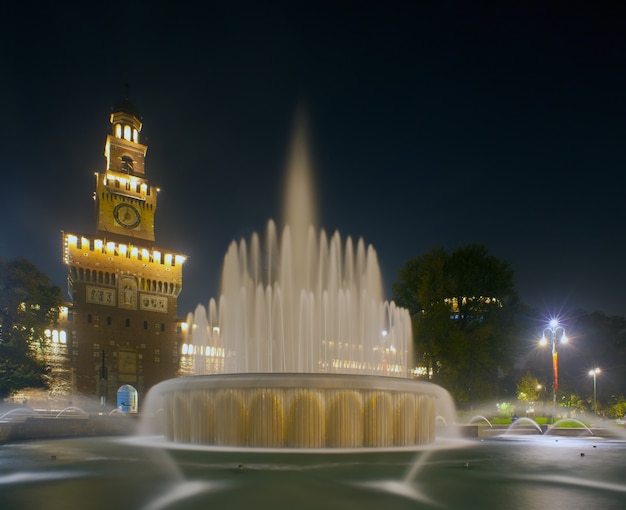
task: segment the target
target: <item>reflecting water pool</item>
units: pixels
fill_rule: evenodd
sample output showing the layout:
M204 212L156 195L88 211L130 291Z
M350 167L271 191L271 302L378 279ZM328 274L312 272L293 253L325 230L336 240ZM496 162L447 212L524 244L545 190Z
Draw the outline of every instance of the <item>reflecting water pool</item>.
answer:
M575 438L559 437L508 436L489 439L437 444L435 448L418 452L404 451L323 452L311 453L280 451L169 449L143 442L138 438L111 438L56 440L15 443L0 446L0 499L3 509L142 509L146 510L218 508L379 509L385 504L390 509L420 508L529 510L535 508L565 509L582 508L622 509L626 507L626 442L595 437Z

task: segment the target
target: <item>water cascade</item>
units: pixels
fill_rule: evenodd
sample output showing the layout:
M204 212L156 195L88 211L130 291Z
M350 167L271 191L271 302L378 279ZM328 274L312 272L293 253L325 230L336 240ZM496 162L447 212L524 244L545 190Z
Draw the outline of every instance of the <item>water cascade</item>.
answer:
M295 135L289 167L284 226L279 237L276 224L269 220L263 241L258 234L231 244L224 259L220 300L211 299L207 309L200 304L188 318L188 338L183 355L193 376L167 381L156 386L150 393L152 410L159 408L165 437L174 442L241 447L347 448L409 446L433 442L437 415L449 418L453 407L447 393L435 385L410 379L413 364L411 320L408 311L383 298L381 273L375 249L360 239L355 243L349 236L344 244L338 231L329 237L323 229L316 229L305 133L300 127Z

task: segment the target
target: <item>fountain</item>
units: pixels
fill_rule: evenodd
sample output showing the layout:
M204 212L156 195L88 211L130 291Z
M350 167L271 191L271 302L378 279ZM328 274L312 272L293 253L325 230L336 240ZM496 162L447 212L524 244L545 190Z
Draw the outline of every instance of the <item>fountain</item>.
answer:
M523 431L528 432L522 426L523 423L527 423L533 427L529 430L532 432L537 431L539 435L544 433L541 427L536 421L531 418L525 417L521 417L510 424L506 429L505 434Z
M32 409L28 407L17 407L19 408L14 408L0 415L0 422L4 421L15 420L25 420L28 416L37 415L37 412Z
M626 433L622 423L612 425L617 438L594 436L554 438L539 434L488 436L477 441L440 441L440 436L454 428L455 418L449 395L438 386L409 379L410 342L402 345L407 326L404 312L380 300L377 270L373 251L360 249L364 259L348 248L329 257L326 249L310 251L336 276L314 288L307 283L285 285L291 272L284 269L307 258L261 257L260 243L253 241L225 263L239 286L225 288L218 305L212 301L207 309L199 307L189 319L194 375L164 382L154 387L142 410L147 437L127 436L18 441L0 447L0 500L6 508L39 508L42 502L71 509L84 507L151 510L223 508L373 509L464 508L523 510L534 507L623 509L626 490L623 480ZM300 246L289 233L289 249L270 236L273 255ZM15 419L25 408L1 414L0 421ZM492 424L479 414L469 421L480 420ZM294 288L300 300L293 302ZM325 301L336 303L324 309Z
M436 385L411 379L412 355L411 321L408 311L382 299L382 279L375 250L360 239L355 244L349 236L344 244L338 232L328 237L324 230L316 230L305 133L300 122L294 140L289 167L284 226L280 237L275 223L269 220L263 244L259 235L231 244L225 256L222 274L222 292L218 301L211 299L207 308L201 305L187 319L190 342L185 347L195 375L161 382L149 393L144 414L158 413L162 418L159 428L171 442L234 447L285 448L350 448L413 447L434 442L437 419L453 423L453 406L447 392Z
M592 436L595 434L593 432L586 424L579 420L574 418L565 418L558 420L554 423L548 427L544 434L549 434L553 431L558 430L559 427L564 425L570 425L570 431L572 423L578 428L587 432Z
M77 417L75 416L89 417L89 413L81 408L74 406L68 406L63 409L56 414L55 417L58 418L62 416L68 416Z
M475 415L469 419L468 424L471 424L475 422L484 422L491 428L493 428L493 426L489 419L487 418L483 415Z

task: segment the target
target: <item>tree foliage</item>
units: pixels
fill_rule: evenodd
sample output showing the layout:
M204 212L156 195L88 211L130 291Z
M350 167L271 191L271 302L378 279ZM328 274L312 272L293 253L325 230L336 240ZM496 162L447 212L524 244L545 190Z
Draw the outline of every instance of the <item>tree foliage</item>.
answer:
M614 418L623 420L626 419L626 398L621 395L612 397L610 400L606 409L606 413L609 418Z
M62 294L59 287L51 285L48 276L39 271L37 267L27 260L21 259L8 262L0 259L0 398L4 398L24 388L32 387L43 388L47 386L47 369L37 356L38 350L42 348L45 341L45 330L57 322L59 309L62 304Z
M529 372L526 372L521 378L517 385L517 396L519 400L528 404L538 401L539 393L540 384L538 378L534 376Z
M421 256L410 259L399 271L399 278L393 287L394 301L399 305L407 308L412 315L417 362L432 374L432 380L449 390L460 405L497 396L501 373L511 368L514 356L513 348L521 309L514 284L514 274L508 263L488 254L487 248L476 243L456 248L451 254L440 248L436 248Z

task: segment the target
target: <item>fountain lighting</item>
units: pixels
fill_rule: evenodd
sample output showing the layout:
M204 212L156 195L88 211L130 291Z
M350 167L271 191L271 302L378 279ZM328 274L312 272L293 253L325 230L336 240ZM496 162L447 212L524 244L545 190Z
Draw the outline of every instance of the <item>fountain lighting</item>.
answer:
M348 373L408 377L412 361L412 332L408 311L382 299L382 284L375 251L361 240L355 246L350 238L343 244L337 232L329 240L323 230L316 239L314 232L310 231L308 247L302 257L309 261L305 268L309 279L303 288L291 271L284 269L293 267L295 250L288 226L284 229L282 242L276 237L276 225L271 221L267 225L266 246L262 247L258 236L254 235L249 244L244 240L231 245L224 259L222 296L219 301L211 300L207 311L202 305L186 321L192 325L192 344L219 347L225 352L224 373L330 373ZM196 375L204 375L204 367L199 366Z
M346 374L290 374L286 373L260 374L251 373L185 377L163 382L151 390L151 407L161 419L152 421L144 433L151 435L161 430L168 440L178 443L232 447L281 448L337 448L406 447L429 444L436 439L436 416L440 424L448 423L439 414L448 402L446 391L433 384L406 379L377 376L357 376ZM449 419L451 409L443 411Z
M269 220L263 238L255 232L249 240L232 241L223 260L221 297L209 300L208 309L201 305L187 317L186 338L181 352L195 375L160 383L150 392L146 409L165 418L159 429L173 442L237 447L318 448L402 447L427 444L435 440L436 417L443 417L443 423L454 423L452 402L446 391L431 383L413 380L412 328L409 311L383 299L383 284L376 251L362 239L342 239L338 231L330 236L316 227L304 130L296 130L287 181L285 225L280 233L275 221Z

